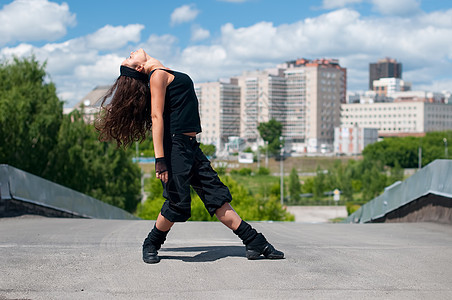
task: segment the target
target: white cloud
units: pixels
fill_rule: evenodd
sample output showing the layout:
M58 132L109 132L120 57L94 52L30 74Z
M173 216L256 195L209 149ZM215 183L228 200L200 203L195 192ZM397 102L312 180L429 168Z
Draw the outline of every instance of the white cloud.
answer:
M105 82L105 78L111 78L114 76L119 76L119 67L124 58L123 56L119 56L115 54L106 54L108 55L99 56L94 63L76 66L74 73L75 77L80 81L90 77L90 82Z
M413 82L413 89L424 89L438 92L438 88L451 90L452 77L450 73L452 66L452 41L447 37L452 36L452 10L418 14L410 17L392 16L380 16L364 17L353 9L341 9L290 24L275 25L269 22L260 22L248 27L236 27L232 24L223 25L218 37L203 45L192 45L181 49L176 36L151 34L148 39L142 42L138 41L142 25L132 25L121 27L105 27L92 34L60 43L49 43L41 47L36 47L24 43L12 48L5 47L0 50L0 54L6 56L12 55L27 56L34 53L39 60L48 62L47 69L57 86L58 92L72 106L85 96L94 86L112 83L118 74L118 65L130 51L142 47L152 56L160 60L168 67L189 73L196 82L209 81L241 74L243 71L273 67L282 62L299 58L338 58L342 67L347 67L348 89L353 90L365 90L368 85L368 69L369 63L388 56L396 59L403 64L403 76L404 80ZM102 52L95 48L93 40L98 35L98 46ZM111 35L110 40L104 39L104 34ZM108 44L112 44L111 51L106 51ZM128 42L120 43L120 38L125 38Z
M189 22L195 19L199 13L200 11L196 9L195 5L191 4L193 5L184 5L175 9L172 13L171 16L171 24L172 26L177 25L183 23Z
M168 34L159 36L159 35L152 34L145 43L141 43L132 49L130 50L135 50L139 48L143 48L149 55L158 59L163 63L173 61L177 57L179 57L180 53L179 49L177 46L177 42L178 42L177 38L173 36Z
M392 15L407 16L421 12L420 11L419 7L420 5L420 0L396 0L398 1L392 0L371 0L374 6L374 10L375 10L385 15Z
M432 26L440 28L448 28L452 27L452 9L450 9L446 11L438 11L423 15L421 19L419 20L426 26Z
M209 46L193 46L185 48L180 59L176 63L194 74L194 79L202 81L240 74L244 70L260 69L274 66L281 62L301 57L312 58L338 58L342 66L348 69L348 85L351 90L366 89L368 84L368 64L386 56L394 57L404 65L404 80L413 81L413 85L420 84L429 78L434 78L441 75L450 77L449 71L452 67L452 43L447 37L452 35L452 11L436 12L434 20L430 14L421 14L411 18L391 17L362 17L358 12L348 9L342 9L291 24L275 25L268 22L260 22L248 27L235 28L232 24L225 24L221 30L221 39ZM421 69L426 65L432 66L427 69ZM419 76L420 71L423 75Z
M203 28L198 25L194 25L191 29L191 40L194 41L199 41L204 40L210 37L210 31Z
M62 37L66 34L68 26L74 26L76 22L75 14L70 13L68 5L65 2L60 5L46 0L17 0L5 6L0 11L0 46L16 42L47 41L52 41Z
M420 84L417 89L418 90L424 90L436 92L447 91L451 92L452 90L452 78L448 78L450 79L441 79L430 82L427 84Z
M139 24L133 24L131 25L114 27L110 25L105 26L94 33L86 37L86 41L89 47L100 50L106 50L117 49L121 48L130 42L136 43L140 41L140 34L144 27L143 25Z
M331 9L342 8L350 4L362 3L362 0L323 0L322 7L322 8L327 9Z

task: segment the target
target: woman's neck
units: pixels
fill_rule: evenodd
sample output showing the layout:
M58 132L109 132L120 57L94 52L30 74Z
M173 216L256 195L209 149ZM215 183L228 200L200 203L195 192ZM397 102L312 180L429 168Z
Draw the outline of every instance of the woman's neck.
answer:
M147 74L148 74L153 71L153 70L162 68L166 68L162 63L157 60L153 59L149 60L148 61L144 67Z

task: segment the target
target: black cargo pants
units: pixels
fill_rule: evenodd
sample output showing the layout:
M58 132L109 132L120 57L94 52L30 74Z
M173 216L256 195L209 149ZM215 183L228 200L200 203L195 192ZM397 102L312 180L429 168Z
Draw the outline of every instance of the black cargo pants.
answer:
M213 216L216 210L224 204L233 201L229 190L220 180L217 173L213 170L209 161L199 147L196 138L181 134L173 134L164 138L164 148L166 161L168 169L168 183L163 183L163 196L166 200L163 205L160 213L171 222L184 222L190 218L191 214L191 204L190 187L191 185L203 202L210 215Z

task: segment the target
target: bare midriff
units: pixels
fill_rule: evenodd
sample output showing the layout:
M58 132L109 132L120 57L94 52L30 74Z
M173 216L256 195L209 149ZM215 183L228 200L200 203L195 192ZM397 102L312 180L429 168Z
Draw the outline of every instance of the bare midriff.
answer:
M195 132L186 132L188 133L183 133L183 134L188 136L195 137L197 133Z

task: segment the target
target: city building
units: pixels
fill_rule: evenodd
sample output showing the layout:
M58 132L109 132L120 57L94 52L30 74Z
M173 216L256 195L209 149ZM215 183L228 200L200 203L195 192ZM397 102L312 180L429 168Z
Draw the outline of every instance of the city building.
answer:
M333 59L322 59L314 60L300 59L281 64L272 69L245 72L235 78L241 90L241 102L240 137L244 138L247 143L255 147L263 143L259 138L258 125L262 122L267 122L272 119L279 121L283 126L282 135L285 141L286 151L295 152L320 152L321 147L327 145L332 148L334 140L334 127L340 124L340 105L346 101L346 69L341 67L338 61Z
M385 58L380 60L376 63L369 63L369 90L375 90L373 85L375 80L379 80L381 78L397 78L402 79L402 64L397 62L395 59Z
M335 130L334 147L334 151L336 154L355 155L359 155L366 146L375 142L378 140L378 129L374 128L365 128L359 127L356 125L351 127L336 127Z
M231 79L228 81L224 81L200 83L195 84L195 91L199 101L199 108L202 128L202 132L199 137L201 143L214 145L219 149L223 149L228 142L230 137L235 137L239 135L240 125L240 89L235 79Z
M447 103L446 100L446 95L443 93L423 91L406 91L404 92L396 92L392 93L392 97L395 103L396 102L400 102L409 101L419 102L440 103Z
M402 79L398 78L381 78L377 80L374 80L373 85L373 91L375 91L377 95L385 97L393 97L393 94L397 92L406 91L410 91L411 89L411 83L405 82Z
M340 126L340 110L341 104L346 102L346 69L339 66L338 60L332 59L320 59L311 61L302 59L295 62L295 64L290 64L286 72L287 77L298 70L305 70L306 87L305 94L306 107L303 115L299 117L299 121L305 123L305 138L304 143L294 143L293 149L299 152L299 147L306 145L306 152L313 153L321 152L324 149L332 149L334 141L334 128Z
M284 128L285 118L286 84L283 72L283 69L273 69L250 71L245 71L239 76L233 78L240 89L240 121L238 125L240 126L240 137L244 139L251 146L256 147L264 142L259 139L258 125L263 122L267 122L274 119L282 123Z
M341 127L351 127L356 126L364 128L377 128L379 137L390 136L415 135L433 131L442 131L452 129L452 105L437 102L433 103L422 101L398 101L387 103L383 102L379 103L355 104L343 104L341 110Z
M221 81L195 84L195 89L200 101L200 110L203 132L200 137L202 143L215 144L220 151L228 146L228 141L237 140L232 138L239 137L246 145L255 149L264 143L259 134L258 127L260 123L267 122L273 119L281 123L283 127L282 134L285 141L286 151L295 152L319 152L322 147L332 148L334 140L334 128L340 124L340 105L346 101L346 69L341 67L336 59L322 59L314 60L300 59L281 64L275 68L263 70L247 71L238 76L230 78L228 82ZM237 149L235 143L229 142L233 146L228 149Z
M97 86L78 102L74 107L69 109L65 109L64 113L66 114L70 113L73 109L83 110L83 114L85 122L93 123L95 119L97 114L99 113L101 102L103 98L111 86L106 85L104 86Z

